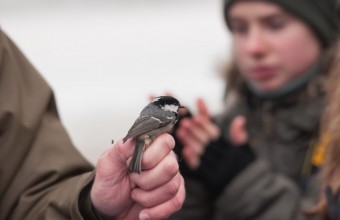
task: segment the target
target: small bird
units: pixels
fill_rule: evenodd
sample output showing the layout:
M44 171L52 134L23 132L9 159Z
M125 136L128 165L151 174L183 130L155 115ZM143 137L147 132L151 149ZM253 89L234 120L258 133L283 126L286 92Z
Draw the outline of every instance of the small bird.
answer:
M147 148L156 137L163 133L169 133L178 120L178 109L184 107L180 105L178 100L170 96L160 96L153 99L141 112L139 116L129 130L127 134L123 139L124 144L129 138L135 138L136 142L135 147L131 161L129 165L129 172L141 173L141 164L143 151Z

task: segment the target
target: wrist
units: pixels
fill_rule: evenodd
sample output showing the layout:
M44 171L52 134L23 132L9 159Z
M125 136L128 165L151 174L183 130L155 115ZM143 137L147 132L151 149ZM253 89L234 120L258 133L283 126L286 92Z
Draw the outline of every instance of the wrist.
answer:
M213 199L214 198L223 191L236 176L244 170L247 166L255 161L256 156L251 147L247 144L240 146L235 146L225 139L226 138L220 137L217 141L213 142L207 147L206 152L202 155L201 159L201 163L197 171L199 173L199 177L204 184L211 195Z
M88 185L81 191L79 199L79 210L83 218L84 219L103 220L112 220L116 218L110 217L108 218L107 216L103 215L96 209L94 205L91 197L92 191L93 182L92 182Z

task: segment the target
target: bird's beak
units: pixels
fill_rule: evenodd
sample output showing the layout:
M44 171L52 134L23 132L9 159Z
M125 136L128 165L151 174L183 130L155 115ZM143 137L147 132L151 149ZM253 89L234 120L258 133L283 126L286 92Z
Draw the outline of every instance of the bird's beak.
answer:
M187 108L184 106L180 105L179 108Z

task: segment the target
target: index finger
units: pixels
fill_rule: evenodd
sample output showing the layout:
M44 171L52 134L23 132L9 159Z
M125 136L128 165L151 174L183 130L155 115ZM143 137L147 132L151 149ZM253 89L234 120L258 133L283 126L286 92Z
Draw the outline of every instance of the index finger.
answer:
M200 97L197 101L196 105L197 105L198 110L199 114L203 115L207 117L210 117L210 114L204 100L201 98Z
M151 144L145 151L143 154L142 163L142 167L145 169L151 169L154 167L165 157L172 151L175 145L175 143L174 138L170 135L166 133L165 133L156 138Z

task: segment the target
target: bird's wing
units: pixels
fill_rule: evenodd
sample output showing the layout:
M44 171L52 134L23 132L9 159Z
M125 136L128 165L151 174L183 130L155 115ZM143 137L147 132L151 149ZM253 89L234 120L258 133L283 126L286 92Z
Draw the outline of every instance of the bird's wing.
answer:
M140 135L155 129L165 126L173 121L172 119L165 119L164 121L160 121L160 120L154 117L146 116L142 116L144 117L140 117L137 119L129 130L127 135L123 138L124 143L127 139L136 137Z

